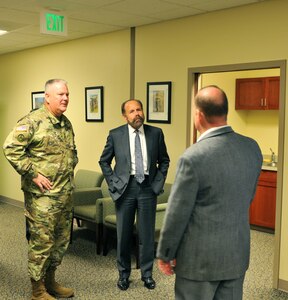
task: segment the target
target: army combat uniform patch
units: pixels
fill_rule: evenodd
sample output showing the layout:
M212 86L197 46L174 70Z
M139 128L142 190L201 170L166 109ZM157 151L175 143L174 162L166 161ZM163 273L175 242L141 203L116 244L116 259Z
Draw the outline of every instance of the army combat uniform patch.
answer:
M16 126L15 133L15 137L21 144L24 140L28 139L28 126L26 125L22 125L17 127Z

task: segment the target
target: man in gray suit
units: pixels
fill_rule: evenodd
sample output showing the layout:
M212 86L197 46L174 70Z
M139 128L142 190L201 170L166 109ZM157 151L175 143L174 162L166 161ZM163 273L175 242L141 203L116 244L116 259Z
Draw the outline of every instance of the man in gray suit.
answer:
M141 278L144 282L144 286L149 289L154 289L156 284L152 276L153 263L154 259L154 239L156 206L157 196L162 192L168 169L170 160L167 152L162 130L159 128L143 124L145 118L141 101L132 99L124 102L121 108L123 116L127 124L114 129L110 131L108 136L107 141L99 162L103 173L108 185L111 196L115 202L117 222L117 264L119 272L119 279L117 283L118 288L126 291L129 287L129 278L131 271L131 258L130 251L135 214L137 211L137 221L139 233L140 247L140 260ZM111 166L113 158L115 158L114 171ZM138 137L139 144L136 143Z
M200 90L195 98L194 109L194 121L196 129L201 133L198 141L186 150L179 160L175 181L172 187L157 252L158 266L163 273L169 275L176 273L175 288L175 299L180 300L238 300L242 299L244 277L249 264L250 246L249 207L255 193L258 177L261 171L262 157L258 144L252 139L236 133L227 124L228 102L226 95L221 89L215 86L209 86Z

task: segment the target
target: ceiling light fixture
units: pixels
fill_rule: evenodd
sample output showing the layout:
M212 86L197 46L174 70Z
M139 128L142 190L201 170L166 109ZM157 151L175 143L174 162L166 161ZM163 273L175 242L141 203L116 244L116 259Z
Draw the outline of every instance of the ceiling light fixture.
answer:
M9 32L5 30L1 30L0 28L0 35L4 35L5 34Z

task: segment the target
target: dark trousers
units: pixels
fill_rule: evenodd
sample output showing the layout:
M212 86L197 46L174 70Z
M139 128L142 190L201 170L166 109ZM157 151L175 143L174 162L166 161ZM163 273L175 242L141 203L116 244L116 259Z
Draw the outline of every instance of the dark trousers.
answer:
M178 300L242 300L243 292L243 284L245 275L235 279L218 281L195 281L180 277L176 275L175 288L175 299Z
M157 198L150 185L147 176L141 184L137 183L136 179L132 176L131 176L127 187L123 195L116 202L117 230L117 264L120 276L124 278L129 278L131 271L131 248L133 237L133 227L135 219L135 215L137 215L137 225L139 237L139 257L141 273L141 277L148 277L152 276L152 272L154 259L154 241L155 223L156 201Z

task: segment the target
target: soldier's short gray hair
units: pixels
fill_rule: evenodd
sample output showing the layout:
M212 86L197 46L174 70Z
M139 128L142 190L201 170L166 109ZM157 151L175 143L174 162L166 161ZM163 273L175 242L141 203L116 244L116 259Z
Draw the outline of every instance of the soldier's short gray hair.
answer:
M62 79L51 79L47 81L46 80L45 87L45 92L47 92L47 91L51 85L54 85L52 84L60 82L63 83L65 85L67 85L67 81L66 81Z

